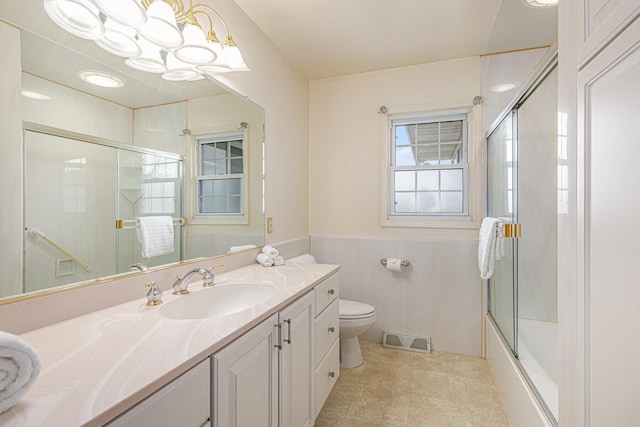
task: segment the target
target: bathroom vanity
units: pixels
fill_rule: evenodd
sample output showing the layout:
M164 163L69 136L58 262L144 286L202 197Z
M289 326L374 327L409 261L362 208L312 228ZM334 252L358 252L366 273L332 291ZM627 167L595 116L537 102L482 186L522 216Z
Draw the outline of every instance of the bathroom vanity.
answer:
M186 426L311 426L339 375L338 314L338 265L290 264L267 268L254 264L216 276L216 286L204 289L198 281L189 285L189 295L175 296L166 291L161 306L146 306L144 297L22 334L39 352L43 361L43 371L32 389L11 409L0 416L1 426L29 426L33 425ZM261 285L274 289L265 300L250 308L231 313L208 316L194 308L194 313L164 309L175 302L188 307L179 298L190 298L195 302L217 286L230 287L244 284Z

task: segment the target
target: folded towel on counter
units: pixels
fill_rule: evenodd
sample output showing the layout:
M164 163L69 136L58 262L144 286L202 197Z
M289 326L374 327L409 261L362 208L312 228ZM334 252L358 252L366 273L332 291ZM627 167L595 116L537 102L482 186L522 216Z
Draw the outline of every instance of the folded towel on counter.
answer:
M279 255L279 251L271 246L267 245L262 248L262 253L270 257L274 257Z
M285 261L283 257L278 255L279 256L275 256L271 259L273 259L273 265L276 266L284 265Z
M493 275L495 261L496 243L499 221L498 219L490 217L485 217L482 222L479 234L478 261L481 279L488 279Z
M174 253L174 235L173 218L169 216L149 216L136 218L136 235L142 249L141 252L142 257L147 258Z
M29 390L40 374L41 368L41 360L39 355L34 348L23 339L18 336L0 331L0 414L6 411L11 407Z
M274 265L274 259L268 256L263 253L261 253L256 257L256 261L260 264L265 267L269 267Z

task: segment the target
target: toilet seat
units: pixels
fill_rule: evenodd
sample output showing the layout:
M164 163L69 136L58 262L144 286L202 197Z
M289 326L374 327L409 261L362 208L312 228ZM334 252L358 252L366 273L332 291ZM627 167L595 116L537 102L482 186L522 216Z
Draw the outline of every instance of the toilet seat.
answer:
M370 317L375 316L375 311L374 307L368 304L360 302L348 300L339 299L339 319L357 319L366 318Z

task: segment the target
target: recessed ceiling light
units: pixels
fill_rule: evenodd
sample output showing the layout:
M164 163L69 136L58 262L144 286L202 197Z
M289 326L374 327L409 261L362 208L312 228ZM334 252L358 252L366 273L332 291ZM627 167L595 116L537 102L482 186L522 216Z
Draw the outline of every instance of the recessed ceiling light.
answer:
M106 72L94 70L80 70L78 73L78 77L87 82L99 86L109 88L116 88L124 86L125 84L124 80L121 78Z
M53 97L49 95L39 92L28 90L22 90L21 92L22 96L32 99L39 100L49 100L53 99Z
M557 6L558 4L558 0L523 0L523 3L528 6L538 8L550 7Z
M519 86L519 82L513 82L509 81L511 82L506 82L500 83L490 88L491 91L496 93L500 93L509 91Z

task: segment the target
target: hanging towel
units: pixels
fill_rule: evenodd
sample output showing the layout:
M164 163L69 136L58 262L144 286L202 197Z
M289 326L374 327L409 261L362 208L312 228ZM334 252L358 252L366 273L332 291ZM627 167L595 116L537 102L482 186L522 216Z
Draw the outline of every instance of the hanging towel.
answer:
M136 232L137 238L142 248L141 253L142 257L147 258L173 253L174 251L174 237L173 218L169 216L149 216L136 218Z
M483 219L480 230L479 235L478 261L481 279L487 279L491 277L494 270L496 246L496 241L498 226L500 223L498 219L490 217L487 217Z
M39 376L41 369L41 360L39 355L33 347L20 337L15 335L0 331L0 413L5 412L15 404L30 388Z

